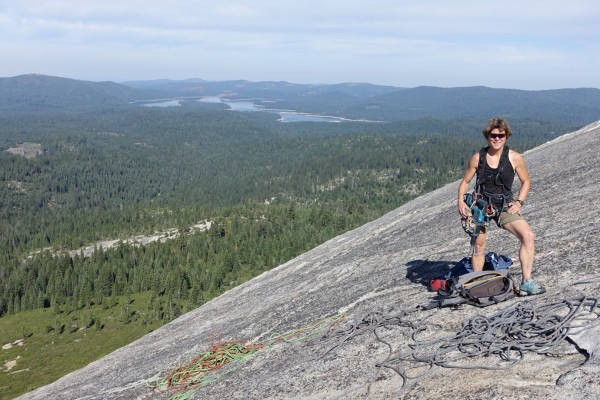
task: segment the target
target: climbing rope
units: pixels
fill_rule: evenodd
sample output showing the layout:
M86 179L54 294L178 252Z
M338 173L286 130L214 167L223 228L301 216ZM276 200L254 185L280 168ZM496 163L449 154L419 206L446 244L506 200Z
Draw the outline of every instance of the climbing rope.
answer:
M275 333L262 342L248 343L244 344L233 341L215 344L209 350L195 354L190 361L173 369L163 378L149 383L149 386L161 392L172 391L178 393L169 400L184 400L190 398L194 391L240 368L242 364L259 352L269 348L279 343L291 343L307 339L315 335L336 329L341 320L345 317L345 314L340 314L325 318L315 323L302 328L289 331L281 334Z
M590 328L599 322L600 310L598 310L596 299L581 296L574 298L538 305L528 302L519 303L488 317L479 315L464 323L460 331L452 337L430 341L418 340L418 331L412 336L416 343L411 345L412 351L408 354L388 358L385 364L393 364L397 361L416 361L427 364L450 368L506 369L516 362L522 360L525 352L532 352L540 354L552 354L554 349L565 339L573 327L579 326L582 321L591 322L583 327ZM488 358L485 365L466 365L459 362L472 358L486 357L496 355L503 361L510 361L508 365L490 366Z
M280 334L272 334L264 340L243 344L236 342L226 342L214 345L208 351L196 354L191 361L174 369L163 378L149 385L161 392L174 390L177 394L170 400L185 400L192 396L194 391L235 370L255 355L277 344L301 341L318 334L322 334L321 341L333 338L338 341L319 357L322 358L347 342L365 334L373 334L377 341L387 346L388 352L386 359L375 364L376 371L367 382L367 394L384 369L390 369L403 379L399 391L415 385L418 381L434 371L434 367L476 369L507 369L523 359L527 352L549 355L558 355L557 348L571 334L600 325L600 310L597 299L581 294L561 300L544 301L573 285L600 283L600 277L593 277L553 290L529 300L518 302L489 316L478 315L463 323L458 332L439 338L429 339L425 336L433 334L424 322L415 321L414 314L423 315L420 309L414 309L390 315L380 312L370 312L357 323L344 328L338 327L346 315L338 314L305 327ZM403 350L395 350L392 344L385 340L385 330L389 336L392 328L401 328L412 342L407 341ZM485 364L475 362L485 356ZM428 315L421 319L427 322Z
M364 334L372 333L378 341L387 346L388 354L386 359L376 364L377 372L368 382L367 393L383 369L391 369L403 379L400 390L404 389L409 380L414 384L430 373L434 367L476 369L507 369L523 359L526 352L550 355L556 355L555 350L567 337L571 333L595 327L600 323L600 310L596 298L580 295L562 300L541 302L551 294L555 294L573 285L568 285L548 293L531 301L520 302L489 316L478 315L462 324L460 331L454 334L432 340L420 339L427 330L426 326L411 321L406 318L413 312L402 312L391 317L381 313L370 313L357 324L325 336L338 338L338 343L325 352L323 356L340 346L345 342ZM382 339L381 328L389 329L393 327L409 328L409 335L413 343L407 344L408 349L396 355L390 343ZM573 284L600 283L600 277L577 282ZM485 364L472 364L470 360L479 359L485 356ZM415 368L419 368L417 376L409 377L408 371L414 374ZM491 356L497 356L495 363L491 360Z
M181 392L188 391L197 387L204 386L216 378L208 373L216 371L228 365L234 365L239 366L239 363L248 359L255 353L263 349L265 346L259 343L242 344L234 342L228 342L226 343L216 344L206 352L198 353L189 362L174 369L167 374L165 378L156 383L156 388L160 391L165 391L171 389ZM188 397L188 392L174 398L181 400Z

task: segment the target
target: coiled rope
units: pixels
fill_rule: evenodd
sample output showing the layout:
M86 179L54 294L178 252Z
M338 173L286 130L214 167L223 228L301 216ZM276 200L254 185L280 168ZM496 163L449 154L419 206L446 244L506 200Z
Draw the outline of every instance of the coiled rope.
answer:
M378 341L386 345L388 349L388 355L386 359L376 364L377 371L368 382L367 393L369 393L372 383L380 376L382 369L390 369L402 378L401 391L411 380L411 387L431 372L434 367L476 369L507 369L523 359L526 352L550 355L557 355L552 352L572 333L596 327L600 324L600 312L597 299L582 294L566 299L542 303L542 300L575 284L600 283L600 276L580 281L537 297L537 299L520 302L489 316L478 315L463 323L459 332L438 339L428 340L418 338L428 329L422 324L414 323L406 318L415 311L408 312L404 311L394 316L387 316L381 313L370 313L357 324L325 336L338 338L338 343L325 352L323 356L340 346L345 342L367 333L372 333ZM394 327L410 328L413 343L408 343L408 349L396 355L390 343L382 339L380 332L382 328L388 329ZM471 364L471 360L486 357L485 364ZM416 367L419 372L417 376L409 377L408 370L414 371ZM490 356L497 356L495 366L490 360Z
M271 335L264 341L244 344L232 341L215 344L209 350L195 354L190 361L171 370L164 378L148 383L150 387L160 392L173 391L177 393L169 400L184 400L190 398L193 393L200 388L240 368L242 364L258 353L279 343L290 343L305 340L311 337L334 329L345 316L344 312L337 315L325 318L317 322L302 328L293 330L280 334L276 333Z

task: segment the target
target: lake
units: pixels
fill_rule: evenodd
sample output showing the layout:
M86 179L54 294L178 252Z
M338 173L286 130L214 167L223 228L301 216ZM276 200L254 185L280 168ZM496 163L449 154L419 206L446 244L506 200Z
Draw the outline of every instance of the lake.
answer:
M290 110L284 110L265 108L256 105L253 100L229 100L214 96L205 96L200 98L185 98L163 99L147 101L137 101L132 103L147 107L168 107L181 106L181 102L187 100L193 100L208 103L219 103L227 105L231 111L246 112L270 112L279 114L280 118L278 121L286 123L291 122L341 122L347 119L337 117L298 112Z
M149 107L164 107L181 106L181 100L177 99L172 99L168 100L161 100L147 101L140 102L138 103L142 106Z
M234 111L251 112L269 112L278 113L280 116L279 122L340 122L344 120L342 118L334 117L284 110L266 108L257 106L252 100L229 100L214 96L208 96L200 99L197 101L212 103L223 103L230 107L230 110Z

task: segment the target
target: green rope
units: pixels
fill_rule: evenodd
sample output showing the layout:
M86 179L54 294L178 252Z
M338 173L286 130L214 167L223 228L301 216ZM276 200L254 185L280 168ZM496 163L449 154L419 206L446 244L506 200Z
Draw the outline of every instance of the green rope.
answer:
M305 340L317 334L329 331L336 326L339 321L346 316L342 313L322 320L306 327L279 334L272 334L263 342L259 342L244 344L236 342L229 342L217 344L207 351L194 354L191 360L186 364L179 366L172 370L164 377L147 384L160 392L165 392L170 390L179 391L169 400L188 400L196 390L207 385L216 380L241 368L242 364L251 359L254 355L279 343L292 343Z

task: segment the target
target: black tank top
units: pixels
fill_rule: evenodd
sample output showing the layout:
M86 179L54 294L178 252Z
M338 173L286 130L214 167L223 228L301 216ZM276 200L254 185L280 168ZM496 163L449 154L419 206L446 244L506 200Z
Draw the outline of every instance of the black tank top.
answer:
M492 197L492 202L497 206L502 206L503 201L501 196L508 192L512 192L512 186L514 181L515 173L513 166L508 159L503 166L501 160L497 169L490 167L487 161L487 156L484 162L483 173L481 177L480 183L485 194L500 195Z

